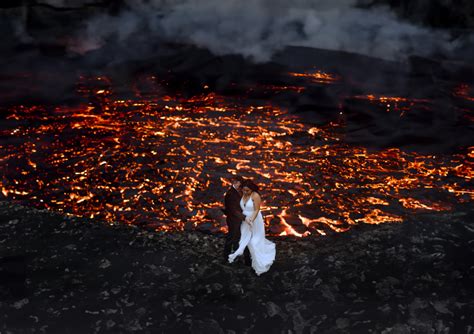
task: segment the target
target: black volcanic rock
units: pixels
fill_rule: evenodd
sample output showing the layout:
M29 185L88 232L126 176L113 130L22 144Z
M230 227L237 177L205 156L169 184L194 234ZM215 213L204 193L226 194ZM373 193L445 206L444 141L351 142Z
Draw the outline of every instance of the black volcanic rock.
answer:
M240 263L229 264L222 261L223 235L208 235L197 232L166 233L75 217L68 217L52 212L0 202L0 331L20 333L43 329L47 333L82 332L195 332L199 333L270 332L366 333L371 331L383 333L422 332L469 332L474 322L473 259L472 243L474 231L472 206L466 203L465 209L454 213L427 213L414 216L406 223L375 226L358 226L349 232L326 237L298 239L282 237L274 240L277 244L277 258L270 271L258 277L250 268Z

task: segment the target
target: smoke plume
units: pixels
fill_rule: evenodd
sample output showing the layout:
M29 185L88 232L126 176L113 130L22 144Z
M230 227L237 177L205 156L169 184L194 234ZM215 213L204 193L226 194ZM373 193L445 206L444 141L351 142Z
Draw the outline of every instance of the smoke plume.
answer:
M330 1L288 0L191 0L171 1L163 0L137 1L127 0L126 5L127 9L115 16L99 15L88 21L83 31L80 32L84 46L75 49L90 50L111 41L120 42L129 42L140 38L141 42L163 40L191 44L208 49L218 55L239 54L258 62L268 61L274 53L288 46L305 46L317 48L352 52L392 60L402 60L410 55L429 56L436 54L449 55L466 43L461 38L453 39L447 31L431 29L400 20L388 7L378 7L367 9L358 8L355 0Z

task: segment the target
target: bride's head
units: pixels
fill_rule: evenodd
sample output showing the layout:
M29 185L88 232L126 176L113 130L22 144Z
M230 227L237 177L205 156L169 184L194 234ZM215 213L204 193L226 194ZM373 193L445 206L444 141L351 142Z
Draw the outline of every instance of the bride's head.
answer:
M244 180L242 184L242 189L243 195L248 196L253 192L255 192L259 193L259 189L257 185L252 181L248 179L246 180Z

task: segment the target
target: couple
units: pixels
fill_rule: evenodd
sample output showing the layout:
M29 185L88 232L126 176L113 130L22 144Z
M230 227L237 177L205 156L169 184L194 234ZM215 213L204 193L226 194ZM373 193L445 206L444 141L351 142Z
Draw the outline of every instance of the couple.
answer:
M261 198L256 185L250 180L244 180L239 176L232 176L231 181L232 185L225 195L225 206L226 220L228 227L228 233L226 239L224 252L226 259L230 264L234 261L236 257L245 253L244 257L247 265L251 265L258 275L268 271L275 258L276 250L274 243L265 238L265 228L263 218L260 210ZM234 252L230 253L233 247Z

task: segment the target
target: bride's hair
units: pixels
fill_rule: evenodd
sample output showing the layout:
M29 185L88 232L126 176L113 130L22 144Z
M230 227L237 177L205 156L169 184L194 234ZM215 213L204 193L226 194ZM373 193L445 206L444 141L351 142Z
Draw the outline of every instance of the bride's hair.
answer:
M247 179L242 182L241 188L246 187L247 187L253 191L258 193L259 195L259 187L252 181L248 179Z

